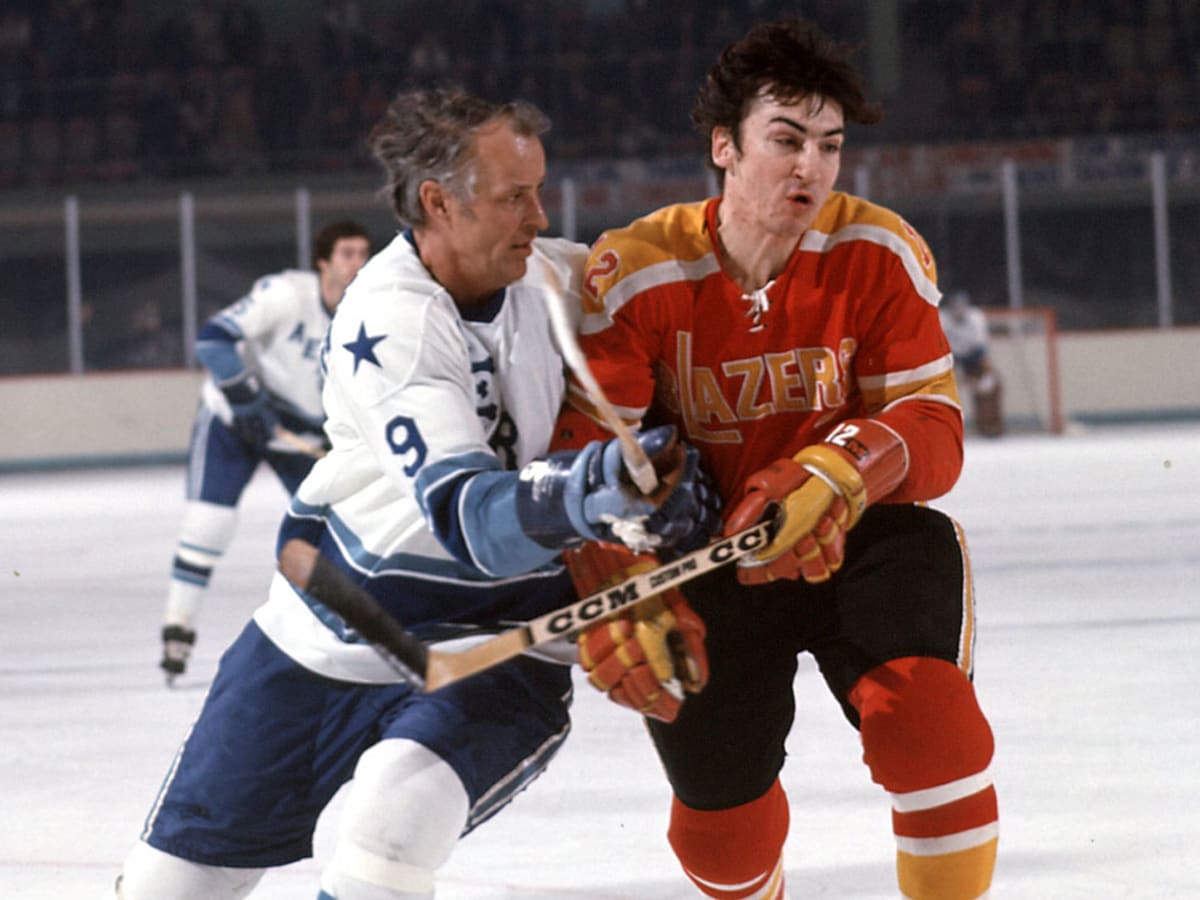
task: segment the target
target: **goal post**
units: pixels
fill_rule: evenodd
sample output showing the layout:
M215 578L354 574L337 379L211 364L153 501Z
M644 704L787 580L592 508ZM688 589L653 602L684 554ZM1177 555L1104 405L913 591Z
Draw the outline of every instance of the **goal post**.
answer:
M1065 425L1061 402L1061 396L1057 325L1054 309L1046 307L1011 308L989 307L984 309L989 332L992 365L1003 386L1003 415L1007 427L1021 431L1039 431L1062 434Z

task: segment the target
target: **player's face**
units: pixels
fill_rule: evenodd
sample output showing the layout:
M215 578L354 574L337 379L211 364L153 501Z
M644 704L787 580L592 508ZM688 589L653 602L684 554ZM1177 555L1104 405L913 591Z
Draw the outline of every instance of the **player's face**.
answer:
M733 137L726 129L715 129L712 141L713 161L725 170L722 215L732 215L745 225L771 236L800 235L809 228L831 193L839 173L844 130L844 116L839 104L810 97L784 103L764 94L753 102L741 125L740 149L734 145Z
M320 260L318 266L323 280L339 298L349 284L368 259L370 250L368 238L353 236L336 239L329 260Z
M449 199L451 234L458 270L469 278L470 292L477 298L482 298L519 279L525 274L533 240L549 224L539 195L545 179L545 154L539 138L517 135L507 124L499 123L479 131L476 137L476 167L472 198L465 202L458 198Z

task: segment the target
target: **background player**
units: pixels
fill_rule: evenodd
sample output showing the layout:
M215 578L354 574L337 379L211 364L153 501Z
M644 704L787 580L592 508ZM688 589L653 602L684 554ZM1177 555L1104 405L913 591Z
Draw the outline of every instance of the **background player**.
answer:
M558 553L585 538L615 540L612 528L639 525L650 538L668 534L677 523L685 547L707 538L689 525L707 520L693 502L694 459L659 429L638 438L663 468L666 497L650 502L622 479L618 442L594 443L581 451L544 459L565 388L562 357L551 336L546 273L577 294L585 246L536 236L548 224L539 193L545 177L542 113L524 103L496 105L453 90L401 93L371 134L370 144L387 173L386 195L406 229L367 263L351 286L328 332L324 397L331 449L299 486L279 538L304 537L360 582L408 628L430 640L468 640L480 630L540 614L567 602L571 587ZM353 773L332 862L322 875L322 899L411 900L433 896L434 875L461 836L494 815L542 771L568 734L571 681L567 665L523 656L431 694L417 692L332 612L276 575L267 600L223 658L208 698L122 871L123 900L194 900L244 897L266 869L311 855L312 832L322 809Z
M175 550L162 627L163 654L160 664L169 682L184 671L196 638L195 621L214 568L234 537L238 502L255 471L265 461L274 471L290 496L324 448L319 351L330 321L347 287L370 255L368 233L357 223L342 220L323 227L313 239L314 271L288 270L259 278L248 294L210 318L197 336L196 355L208 372L193 426L188 455L185 511Z
M1004 431L1002 400L1002 384L992 365L990 355L990 338L986 316L983 310L971 304L969 293L958 289L947 296L939 308L940 320L953 354L957 372L962 376L971 395L975 416L975 424L980 434L991 437L1001 436Z
M949 349L938 321L934 259L918 234L894 212L834 190L847 123L878 120L844 49L802 22L785 20L757 26L723 52L699 93L693 113L722 181L721 197L665 208L599 239L586 267L582 343L607 397L633 421L674 423L696 447L730 509L725 530L735 532L779 511L774 541L744 567L726 567L684 586L686 596L707 627L708 686L681 704L647 696L660 673L644 662L668 652L654 627L631 627L642 615L595 627L580 640L580 658L594 684L651 716L648 726L674 792L668 838L686 873L707 897L771 900L784 896L782 852L790 811L778 778L793 717L797 653L810 652L849 722L858 728L869 774L890 794L901 894L915 900L969 900L988 893L996 854L997 807L989 770L994 740L972 690L974 603L965 545L956 522L923 504L953 486L962 463L962 420ZM569 555L581 592L644 561L589 545ZM573 391L556 439L568 446L603 433L584 396Z

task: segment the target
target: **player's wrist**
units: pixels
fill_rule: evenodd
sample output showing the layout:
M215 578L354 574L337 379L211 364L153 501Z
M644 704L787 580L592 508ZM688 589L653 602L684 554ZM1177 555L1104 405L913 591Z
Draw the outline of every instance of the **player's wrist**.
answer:
M865 489L863 477L854 460L847 451L830 444L815 444L804 448L793 457L793 461L811 475L820 478L834 490L849 499L863 493Z
M581 451L562 451L534 460L522 468L518 474L515 498L516 514L522 530L531 540L547 548L564 548L576 545L583 540L586 524L573 498L579 492L572 489L571 481L578 455L587 451L587 447Z
M852 526L867 507L883 499L897 488L907 475L909 463L907 448L900 436L886 425L871 419L849 419L840 425L821 443L805 447L792 459L808 471L822 478L846 500Z
M219 385L220 389L231 406L247 406L256 402L264 393L260 382L254 375L246 373L232 380Z

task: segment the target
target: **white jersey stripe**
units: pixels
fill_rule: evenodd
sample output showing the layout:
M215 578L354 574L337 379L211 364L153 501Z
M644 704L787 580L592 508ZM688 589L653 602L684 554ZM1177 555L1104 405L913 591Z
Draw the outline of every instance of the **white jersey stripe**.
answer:
M982 846L998 838L998 824L993 822L983 826L950 835L932 838L915 838L896 836L898 850L909 855L924 857L942 855L959 852Z
M992 786L993 780L989 767L981 772L932 788L903 793L893 793L891 797L893 808L900 813L919 812L948 804L973 795Z

